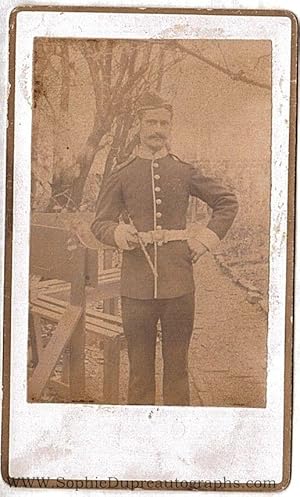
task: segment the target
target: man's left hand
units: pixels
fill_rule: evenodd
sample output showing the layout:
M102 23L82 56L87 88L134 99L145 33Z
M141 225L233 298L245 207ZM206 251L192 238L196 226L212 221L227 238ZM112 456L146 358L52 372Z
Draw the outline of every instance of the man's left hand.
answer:
M188 241L189 249L190 247L191 257L192 263L195 264L204 253L207 252L208 249L199 241L195 239L189 239Z

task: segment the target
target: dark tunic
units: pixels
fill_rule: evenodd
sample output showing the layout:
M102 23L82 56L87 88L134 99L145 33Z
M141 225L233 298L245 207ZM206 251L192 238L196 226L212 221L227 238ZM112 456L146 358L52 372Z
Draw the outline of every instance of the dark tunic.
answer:
M124 210L129 214L137 230L143 232L157 229L180 230L186 228L186 218L190 195L198 197L212 207L212 214L207 227L221 239L225 236L233 221L238 209L236 196L225 188L214 179L204 176L199 169L181 160L169 153L165 157L153 160L141 158L137 156L124 165L116 169L107 179L98 198L95 219L91 227L95 237L105 244L116 246L114 232L119 222L120 215ZM178 297L194 291L193 269L187 240L173 241L163 244L147 245L147 250L153 262L156 254L158 275L156 296L154 290L154 276L140 247L123 251L121 278L121 295L138 299L167 298Z

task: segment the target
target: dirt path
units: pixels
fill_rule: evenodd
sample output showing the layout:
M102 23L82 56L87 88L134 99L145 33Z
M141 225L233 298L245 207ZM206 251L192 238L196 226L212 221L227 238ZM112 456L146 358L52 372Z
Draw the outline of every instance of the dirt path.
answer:
M195 278L198 283L195 326L190 351L190 371L192 391L192 404L196 405L227 406L238 406L263 407L265 402L266 356L267 334L267 316L257 304L250 304L246 299L246 292L229 279L211 257L207 256L195 268Z
M232 406L263 407L265 402L266 356L267 326L267 319L266 315L257 304L249 304L246 299L246 292L229 279L211 256L206 254L195 267L195 280L197 289L195 325L189 355L189 367L192 405L215 406ZM101 372L99 365L99 355L91 346L88 351L87 363L89 374L88 387L89 393L96 400L101 401L99 382L95 385L95 380ZM128 374L127 352L123 351L121 357L120 404L126 403L126 397ZM157 381L157 404L162 404L161 386L162 374L161 345L158 340L157 347L156 373Z

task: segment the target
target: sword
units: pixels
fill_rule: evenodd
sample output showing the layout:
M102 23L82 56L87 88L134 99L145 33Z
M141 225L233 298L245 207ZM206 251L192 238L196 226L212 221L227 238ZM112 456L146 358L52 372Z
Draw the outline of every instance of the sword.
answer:
M137 230L136 231L138 232L136 233L139 243L139 244L151 269L152 272L155 277L158 278L158 274L156 269L153 264L149 254L146 249L146 247L144 243ZM136 229L133 222L129 214L130 213L127 213L128 219L130 223L131 226L135 229Z

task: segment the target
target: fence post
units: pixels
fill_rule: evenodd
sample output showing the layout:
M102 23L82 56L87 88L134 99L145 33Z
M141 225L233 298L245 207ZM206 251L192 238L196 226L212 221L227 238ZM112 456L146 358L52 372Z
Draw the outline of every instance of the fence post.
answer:
M103 312L108 314L115 315L116 315L117 311L117 299L115 298L112 298L108 299L104 299L103 304ZM103 269L111 269L113 265L113 260L114 250L109 248L105 248L104 250L103 257Z
M70 381L70 395L72 401L84 401L85 397L85 322L86 300L85 288L86 282L86 249L79 246L73 253L75 269L71 283L71 289L70 304L81 307L83 311L81 317L71 338L70 343L69 358L70 356L70 367L69 371Z

